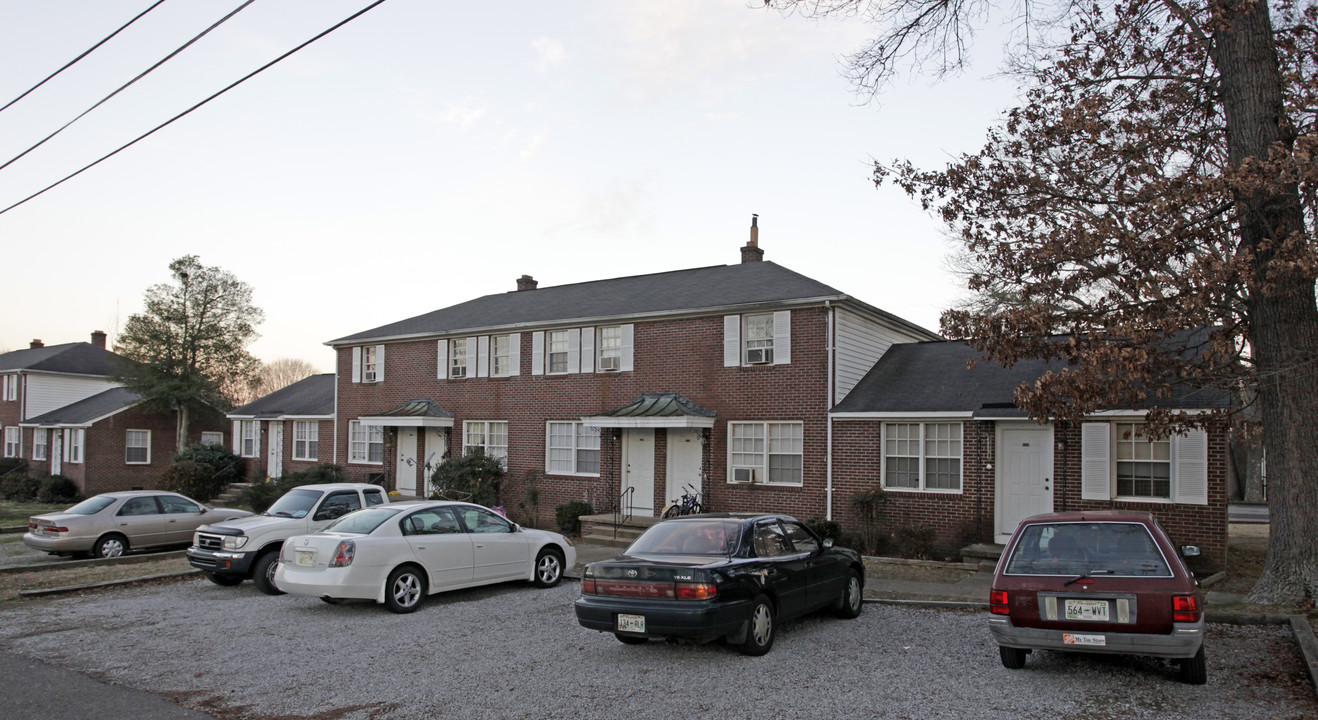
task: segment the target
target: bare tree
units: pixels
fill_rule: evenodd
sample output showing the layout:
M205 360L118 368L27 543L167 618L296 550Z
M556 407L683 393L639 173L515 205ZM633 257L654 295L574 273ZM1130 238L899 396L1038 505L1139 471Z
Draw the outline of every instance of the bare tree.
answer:
M257 373L253 387L254 397L262 397L320 372L311 362L298 358L280 358L263 365Z

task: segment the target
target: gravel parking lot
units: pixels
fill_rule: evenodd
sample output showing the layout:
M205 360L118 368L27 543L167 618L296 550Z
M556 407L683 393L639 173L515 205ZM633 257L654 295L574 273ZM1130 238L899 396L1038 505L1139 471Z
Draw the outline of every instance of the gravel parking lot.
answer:
M121 685L158 692L223 718L593 718L747 717L764 711L783 718L878 717L885 718L1122 719L1318 718L1318 704L1287 628L1214 625L1209 628L1209 685L1194 688L1173 681L1170 665L1147 659L1036 653L1021 672L1002 669L982 613L869 606L857 621L815 616L783 627L772 652L763 658L746 658L719 644L703 646L624 646L611 636L579 628L571 607L579 588L572 582L547 591L516 584L435 596L415 615L394 615L367 603L332 606L311 598L261 596L250 583L224 589L199 579L13 605L0 611L0 643L10 651L33 656Z

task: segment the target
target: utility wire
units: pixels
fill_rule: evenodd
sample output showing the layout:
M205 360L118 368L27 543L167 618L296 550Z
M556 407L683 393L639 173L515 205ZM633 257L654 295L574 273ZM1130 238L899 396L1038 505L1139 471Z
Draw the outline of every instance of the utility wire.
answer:
M256 0L245 0L243 4L230 12L184 44L90 107L38 142L1 165L0 170L4 169L27 154L41 146L79 120L174 57L254 2Z
M109 35L70 61L50 75L0 108L1 112L13 105L70 67L75 64L109 40L164 2L166 0L157 0L157 1Z
M262 72L385 2L387 0L375 0L371 4L292 49L156 127L133 140L73 173L33 194L1 210L1 215L41 195L75 177L139 142Z

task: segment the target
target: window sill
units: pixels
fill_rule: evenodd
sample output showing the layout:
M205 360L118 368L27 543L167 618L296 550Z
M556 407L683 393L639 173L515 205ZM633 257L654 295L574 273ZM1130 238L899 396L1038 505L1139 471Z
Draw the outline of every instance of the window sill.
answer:
M1116 502L1136 503L1159 504L1176 504L1171 498L1156 497L1122 496L1116 496L1112 500Z
M561 471L545 470L545 476L575 477L598 478L600 477L600 473L581 473Z
M802 488L804 483L761 482L738 482L729 480L724 483L730 486L757 487L790 488Z
M918 488L892 487L882 486L883 491L897 493L920 494L957 495L964 494L963 489L934 489Z
M383 466L383 461L374 461L352 460L348 460L349 464L356 465Z

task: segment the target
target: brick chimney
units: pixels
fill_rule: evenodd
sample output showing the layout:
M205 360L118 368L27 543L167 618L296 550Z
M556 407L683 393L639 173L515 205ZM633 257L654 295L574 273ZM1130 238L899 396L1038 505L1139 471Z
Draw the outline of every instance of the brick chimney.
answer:
M106 349L106 344L107 336L105 332L99 330L91 332L91 343L101 349Z
M741 248L741 263L758 262L763 260L764 251L758 247L758 214L753 214L750 230L750 238L747 244Z
M44 342L40 339L33 339L30 344L30 349L35 349L44 347Z
M538 283L532 276L523 274L520 278L517 279L517 291L523 291L536 290Z

